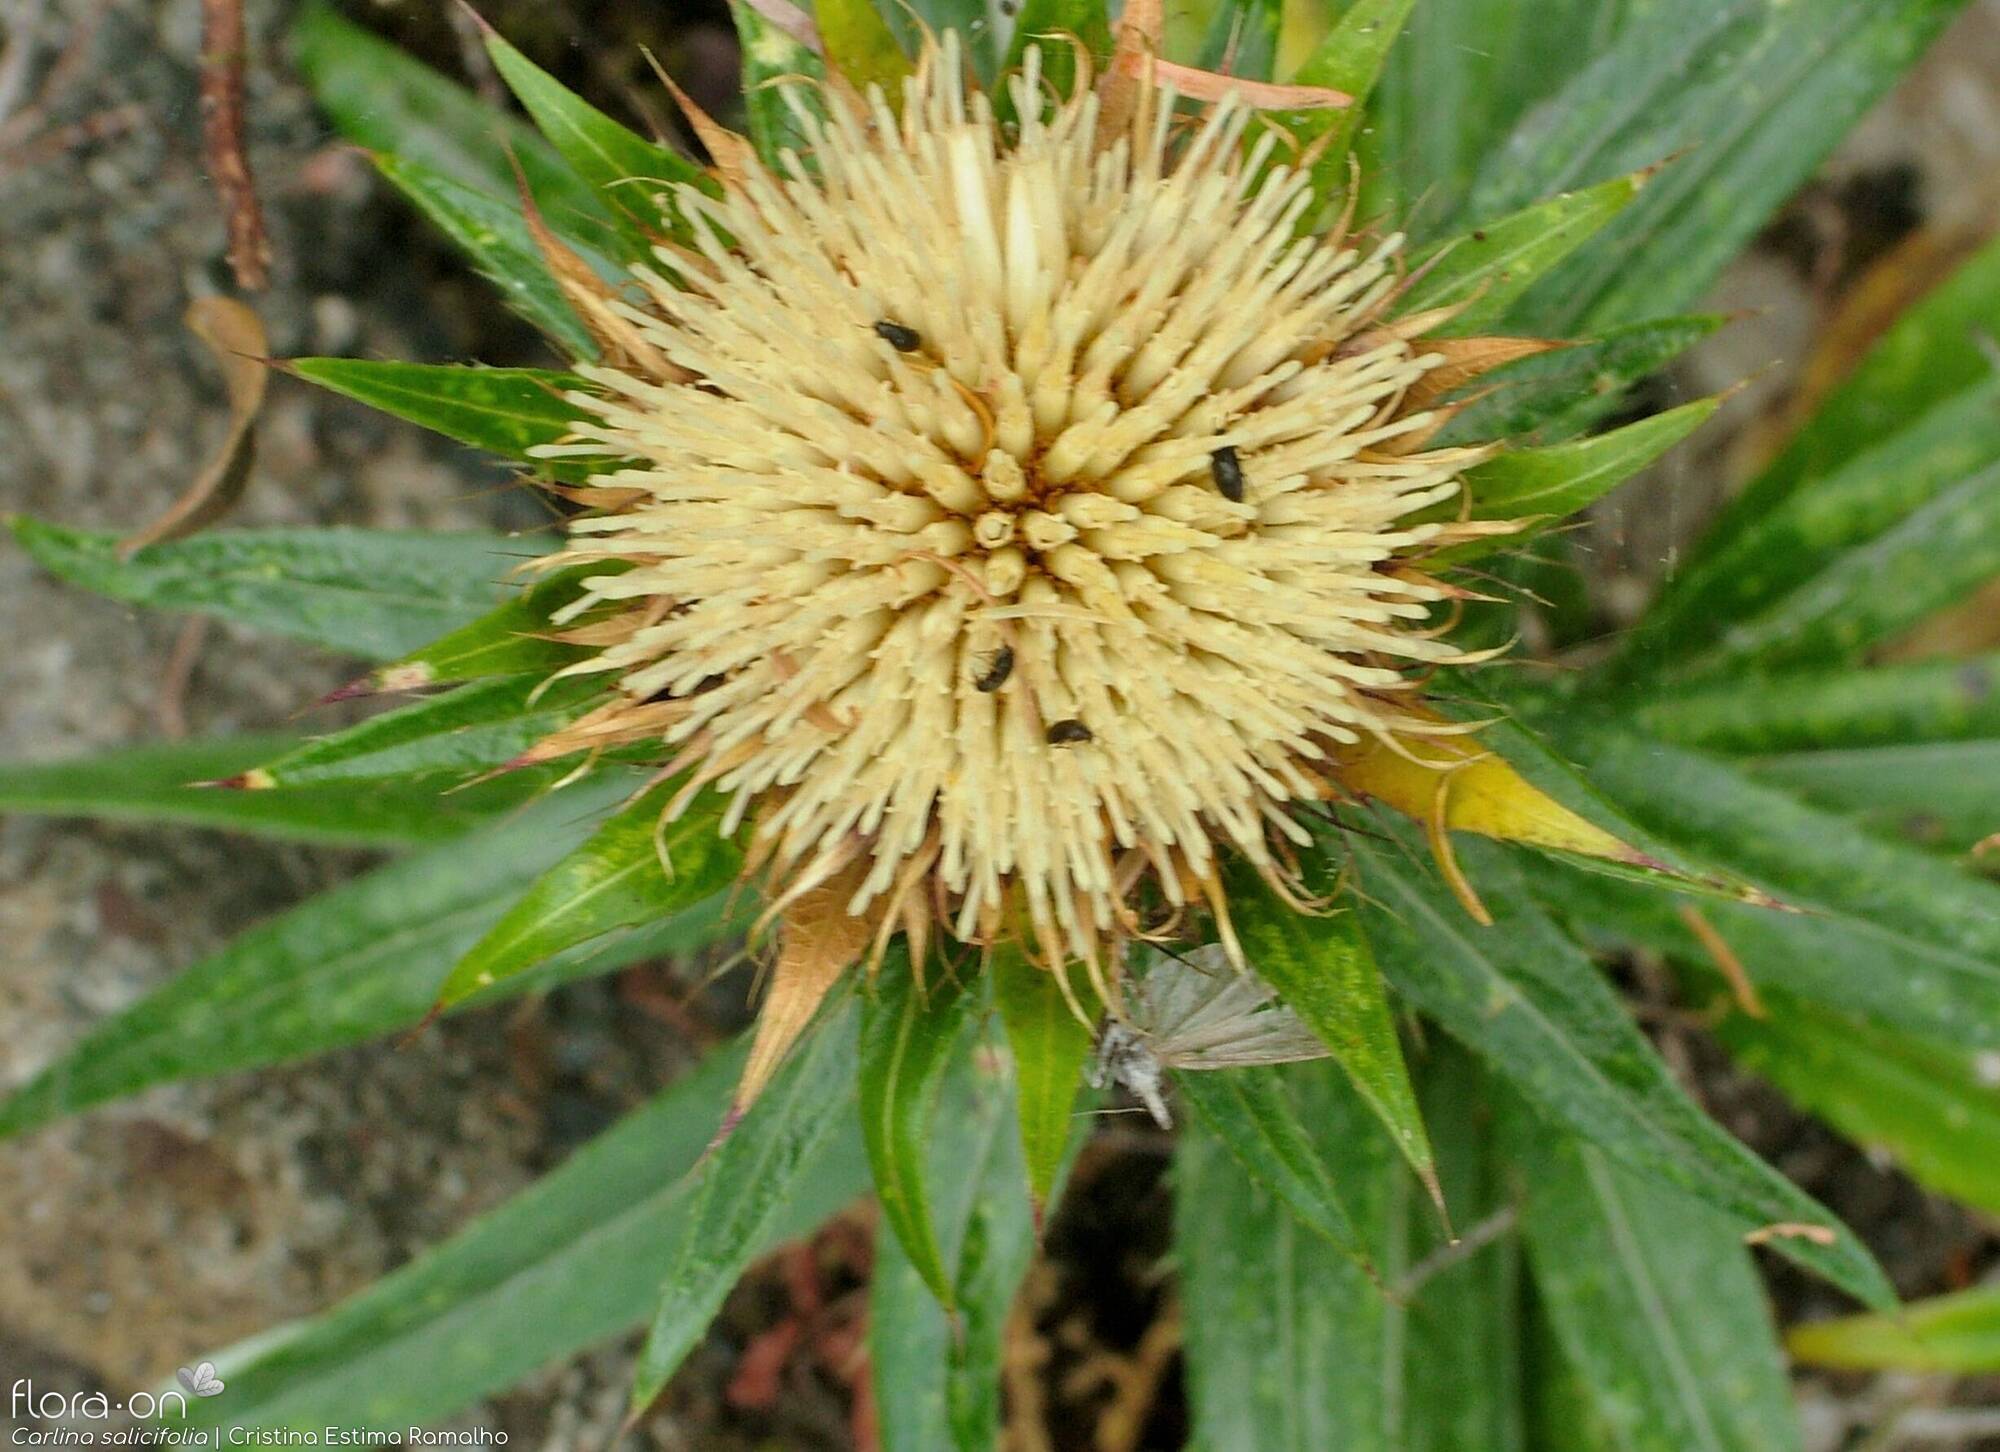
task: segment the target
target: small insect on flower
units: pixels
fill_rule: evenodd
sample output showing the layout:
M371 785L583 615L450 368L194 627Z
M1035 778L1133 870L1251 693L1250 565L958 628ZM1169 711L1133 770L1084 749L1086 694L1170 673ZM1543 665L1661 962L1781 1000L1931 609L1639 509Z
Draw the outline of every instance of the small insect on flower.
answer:
M916 351L922 344L922 337L916 330L892 320L884 319L873 324L873 331L897 351L907 353Z
M1089 1079L1094 1088L1116 1083L1137 1097L1162 1129L1172 1128L1162 1089L1164 1070L1194 1071L1302 1061L1326 1057L1329 1051L1295 1014L1278 1003L1272 990L1259 979L1231 967L1216 946L1182 958L1163 957L1127 990L1127 1020L1110 1022L1101 1035Z
M975 683L976 689L983 693L991 693L998 690L1009 678L1014 666L1015 656L1012 646L1002 645L994 655L986 671Z
M1048 727L1045 738L1050 745L1062 745L1086 743L1094 740L1094 733L1080 720L1070 718L1057 721Z
M1225 446L1214 451L1211 457L1211 472L1218 491L1231 503L1242 503L1245 495L1245 482L1238 453L1234 446Z

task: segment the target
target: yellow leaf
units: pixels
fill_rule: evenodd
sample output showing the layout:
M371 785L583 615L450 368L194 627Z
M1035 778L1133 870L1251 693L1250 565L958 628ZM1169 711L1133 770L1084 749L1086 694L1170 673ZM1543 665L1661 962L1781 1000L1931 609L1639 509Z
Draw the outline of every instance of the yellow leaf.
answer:
M1357 796L1378 800L1423 822L1437 821L1443 828L1608 859L1637 866L1656 866L1655 860L1584 819L1531 784L1509 765L1470 736L1409 735L1398 739L1398 749L1376 738L1341 749L1333 773L1342 786Z

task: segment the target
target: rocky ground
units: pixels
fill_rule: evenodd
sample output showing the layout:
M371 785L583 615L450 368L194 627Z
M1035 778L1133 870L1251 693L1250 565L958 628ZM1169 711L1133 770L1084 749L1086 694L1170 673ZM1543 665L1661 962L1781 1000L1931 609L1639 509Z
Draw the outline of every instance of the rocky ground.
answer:
M0 1148L0 1371L50 1389L125 1392L210 1349L327 1305L504 1199L686 1064L687 1026L647 1012L659 967L443 1025L405 1047L364 1047L289 1069L156 1091ZM224 426L211 364L179 323L188 298L220 277L221 228L195 139L199 9L191 0L13 0L0 75L0 507L91 526L130 527L159 513L198 468ZM2000 214L2000 0L1982 0L1716 291L1717 306L1756 309L1661 386L1690 396L1750 376L1728 417L1591 527L1599 606L1622 620L1799 393L1802 368L1838 347L1857 277L1914 234L1940 244L1906 254L1920 274L1960 231ZM354 871L363 854L245 845L215 834L12 818L0 831L0 1085L23 1078L91 1025L251 923ZM272 229L275 286L259 303L275 352L528 362L538 346L329 135L282 53L286 6L253 7L252 152ZM272 727L352 673L351 665L218 627L199 630L62 589L0 545L0 759L68 755L168 735ZM490 465L324 395L279 381L241 523L531 526L539 511ZM1155 1281L1162 1142L1122 1130L1094 1149L1032 1286L1042 1325L1082 1346L1073 1359L1139 1369L1138 1447L1176 1446L1171 1324L1162 1320ZM1702 1089L1721 1114L1869 1234L1908 1293L1936 1292L1958 1276L1978 1230L1732 1076L1696 1047ZM802 1364L778 1398L741 1376L735 1350L784 1303L782 1264L747 1285L636 1441L655 1448L845 1448L849 1410L837 1370ZM712 105L727 100L734 44L714 5L643 17L636 8L520 5L510 32L605 95L640 97L639 41ZM1803 1386L1816 1447L1990 1448L1938 1386L1890 1380ZM620 1344L539 1377L461 1419L550 1450L603 1445L619 1417L632 1347ZM444 13L367 12L441 65L458 65L460 42ZM1908 1404L1924 1440L1853 1440ZM715 1027L741 1011L723 995L703 1004ZM561 36L589 30L592 52L565 52ZM4 79L27 45L20 86Z

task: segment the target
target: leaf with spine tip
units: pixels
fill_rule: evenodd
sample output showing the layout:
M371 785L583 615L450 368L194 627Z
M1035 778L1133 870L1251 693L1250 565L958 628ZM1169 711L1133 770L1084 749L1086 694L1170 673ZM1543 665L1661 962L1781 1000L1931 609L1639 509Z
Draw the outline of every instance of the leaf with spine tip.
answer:
M749 135L758 156L767 167L779 168L784 150L805 151L807 143L784 93L788 92L811 110L823 109L810 83L827 79L827 66L823 56L760 12L750 0L732 0L731 11L741 44L743 97Z
M1416 1173L1434 1188L1434 1158L1404 1061L1383 983L1357 916L1350 909L1312 918L1280 899L1247 864L1238 864L1231 872L1229 890L1231 920L1249 965L1327 1046ZM1303 862L1304 890L1329 899L1338 888L1332 871L1317 853Z
M863 1131L878 1199L886 1222L893 1228L911 1262L942 1305L952 1310L955 1292L934 1225L928 1170L928 1141L944 1072L955 1055L961 1052L970 993L953 966L935 958L920 984L905 955L893 954L877 974L862 1011L859 1047L859 1092Z
M117 557L117 537L16 516L7 521L19 542L40 565L70 583L128 604L199 613L370 659L394 659L479 616L492 606L512 568L546 548L540 542L495 534L327 529L215 531L155 546L126 562Z
M1490 890L1495 926L1475 927L1431 875L1404 859L1408 836L1382 818L1386 846L1358 838L1347 844L1366 894L1361 915L1383 973L1401 997L1469 1047L1541 1114L1573 1130L1631 1169L1696 1195L1729 1214L1746 1233L1778 1225L1814 1227L1814 1235L1787 1235L1771 1242L1778 1251L1870 1305L1893 1305L1894 1292L1869 1252L1832 1215L1704 1115L1684 1094L1590 960L1538 910L1522 878L1497 847L1467 843L1469 871Z
M294 736L251 734L119 749L64 761L0 763L0 814L75 817L134 823L171 823L273 839L390 848L453 838L518 805L548 785L546 776L523 773L460 792L446 792L444 783L396 781L260 792L205 790L191 784L235 776L302 743Z
M678 779L651 788L606 820L591 837L542 874L457 962L437 992L437 1009L446 1009L536 967L553 955L616 930L668 918L725 891L740 873L743 858L735 843L718 832L724 801L711 794L699 795L679 817L663 826L660 813L683 784Z
M598 350L584 324L571 309L532 236L517 203L468 186L421 163L394 154L378 154L373 158L380 173L410 199L442 233L461 249L515 311L541 331L571 359L594 359Z
M334 692L328 700L378 693L392 693L495 676L536 675L546 677L586 656L588 648L549 638L553 614L576 600L589 579L622 573L627 564L613 561L572 566L540 577L528 588L472 622Z
M1688 348L1731 321L1723 314L1696 314L1645 321L1615 328L1554 351L1507 364L1482 381L1491 391L1465 402L1433 441L1440 446L1459 446L1506 438L1517 446L1555 444L1580 435L1621 404L1630 388L1657 372Z
M1457 698L1449 708L1457 717L1482 723L1477 739L1534 791L1623 845L1618 855L1602 855L1542 842L1529 843L1559 854L1591 873L1632 880L1676 893L1784 911L1789 905L1748 878L1721 868L1707 856L1649 832L1594 785L1587 774L1558 750L1546 734L1547 712L1565 709L1533 693L1503 696L1488 691L1487 683L1457 676L1452 683Z
M1641 1179L1609 1162L1602 1152L1561 1133L1515 1104L1501 1114L1502 1144L1525 1192L1521 1220L1537 1291L1588 1400L1618 1446L1660 1452L1699 1448L1714 1452L1797 1452L1802 1440L1766 1296L1743 1238L1729 1219L1700 1201Z
M1801 1361L1814 1366L1850 1371L1893 1370L1967 1376L1985 1375L2000 1370L2000 1287L1982 1286L1910 1304L1891 1314L1866 1315L1812 1322L1793 1327L1787 1338L1788 1350Z
M430 1425L546 1366L642 1324L654 1306L658 1287L684 1249L681 1233L701 1186L690 1174L743 1059L740 1043L711 1055L680 1080L573 1153L549 1174L385 1277L319 1314L239 1344L216 1358L229 1393L186 1406L186 1420L194 1425L319 1431L330 1425L407 1433L412 1426ZM789 1177L784 1198L743 1257L747 1259L803 1234L865 1189L865 1170L857 1136L834 1127ZM836 1108L849 1102L837 1081L825 1086Z
M1715 396L1691 402L1593 437L1532 449L1505 451L1466 470L1464 480L1473 519L1522 521L1526 528L1507 535L1474 540L1437 551L1436 559L1458 563L1510 546L1577 513L1659 458L1710 418L1722 399Z
M1418 821L1440 820L1445 829L1639 865L1649 864L1648 857L1531 784L1515 768L1472 735L1408 735L1395 745L1375 736L1336 748L1332 773L1341 790L1359 799L1378 801Z
M589 821L629 784L617 777L584 783L437 846L411 854L258 924L122 1011L101 1021L64 1055L0 1104L0 1132L18 1132L154 1085L284 1062L416 1025L430 1006L434 981L506 911L516 896L588 830ZM713 896L630 932L579 946L469 1002L484 1003L623 966L642 957L685 949L724 931L722 901Z
M1498 325L1518 298L1631 203L1654 172L1649 168L1553 198L1417 252L1411 260L1414 279L1398 310L1413 314L1441 307L1460 307L1460 311L1437 331L1445 335L1469 335Z
M873 86L879 86L892 108L900 108L902 83L914 68L872 0L819 0L814 9L814 18L825 46L825 56L830 69L843 76L864 94Z
M757 1251L771 1242L773 1228L794 1218L793 1201L825 1202L814 1179L826 1148L853 1116L855 1100L854 993L844 987L829 995L801 1047L777 1072L728 1138L712 1145L692 1172L682 1212L669 1231L670 1252L656 1310L638 1358L628 1406L634 1418L650 1406L698 1340Z
M586 385L573 374L544 369L422 364L339 358L298 358L277 364L286 372L467 445L529 464L537 473L573 482L612 465L609 460L544 460L531 457L533 447L561 442L587 414L563 397Z
M302 746L215 787L260 790L407 776L443 776L463 782L478 773L500 769L588 711L605 694L602 682L585 677L550 683L540 674L484 679L383 713Z
M670 237L685 242L693 234L666 194L676 185L695 185L713 191L713 183L696 163L636 134L566 88L490 29L485 36L485 46L502 78L561 156L590 187L614 222L622 245L619 255L630 262L651 262L653 243Z
M1018 942L1003 939L991 952L988 969L1015 1070L1022 1147L1037 1220L1053 1188L1073 1132L1073 1114L1091 1044L1091 1025L1080 1020L1054 974L1030 962ZM1093 1020L1100 1010L1094 989L1079 974L1068 968L1075 1002Z

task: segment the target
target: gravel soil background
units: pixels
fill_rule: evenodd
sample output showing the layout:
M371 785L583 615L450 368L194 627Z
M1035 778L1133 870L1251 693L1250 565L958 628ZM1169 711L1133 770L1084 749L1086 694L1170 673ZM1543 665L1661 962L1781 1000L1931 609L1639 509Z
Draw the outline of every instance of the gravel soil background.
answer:
M742 1022L742 975L699 997L688 1015L662 1009L676 969L663 963L442 1025L403 1047L369 1046L276 1071L158 1090L0 1147L0 1382L122 1396L231 1341L325 1307L509 1196L690 1062L702 1040ZM194 0L13 0L0 19L25 80L0 123L0 510L125 529L157 516L199 469L225 427L219 382L180 314L221 279L221 219L200 159L195 95L200 16ZM1795 404L1807 363L1837 350L1861 280L1921 288L1957 239L2000 217L2000 0L1981 0L1717 288L1712 304L1748 313L1634 407L1750 379L1718 424L1603 511L1589 527L1594 597L1607 624L1629 619L1676 552ZM366 866L365 854L250 844L215 833L17 818L0 822L0 1087L24 1079L87 1029L249 925ZM540 346L331 135L287 62L283 4L251 7L251 152L273 239L273 288L257 300L276 353L541 362ZM0 544L0 759L53 758L166 736L273 727L353 673L353 663L111 604L58 585ZM1156 1269L1164 1235L1163 1140L1118 1127L1094 1144L1030 1285L1042 1345L1083 1376L1049 1380L1053 1444L1019 1431L1017 1447L1102 1448L1100 1413L1138 1386L1133 1449L1180 1445L1172 1329ZM282 378L271 389L254 481L234 523L540 528L546 513L490 464ZM800 1274L832 1286L836 1316L866 1271L858 1219L755 1275L628 1446L715 1449L851 1447L850 1363L826 1354L752 1376L741 1353L794 1302ZM1862 1229L1908 1295L1957 1286L1995 1259L1996 1236L1794 1115L1696 1040L1675 1050L1715 1112ZM729 106L735 44L718 7L513 4L487 9L540 62L638 125L660 113L637 46L647 43L705 105ZM1914 1379L1805 1380L1800 1388L1814 1448L2000 1448L2000 1392ZM453 1424L506 1431L515 1448L603 1447L618 1422L633 1346L621 1342L535 1378ZM357 6L353 13L444 67L480 82L443 6ZM1785 1276L1776 1283L1787 1316L1819 1309L1816 1290Z

